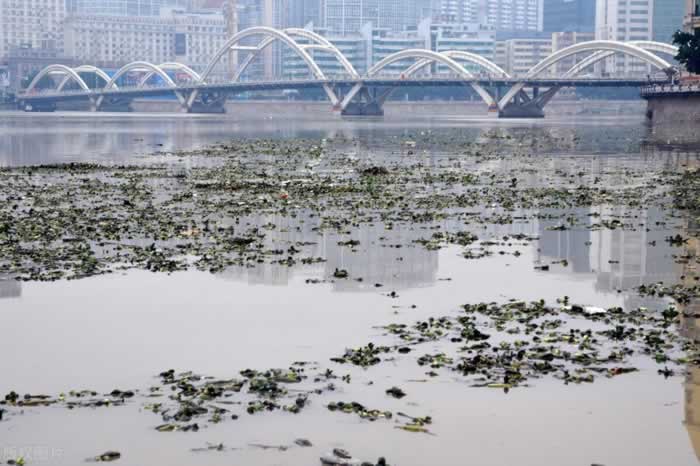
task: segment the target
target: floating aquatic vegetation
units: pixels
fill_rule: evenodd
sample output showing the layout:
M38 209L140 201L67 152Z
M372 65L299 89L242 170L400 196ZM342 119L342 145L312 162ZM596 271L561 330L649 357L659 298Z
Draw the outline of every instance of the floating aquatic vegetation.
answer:
M340 357L331 358L331 361L338 363L349 363L357 366L366 367L378 364L382 361L380 355L392 352L392 349L386 346L377 346L370 342L367 346L354 349L347 349L344 355Z
M89 459L89 461L100 462L110 462L115 461L121 458L121 453L116 451L108 451L104 453Z
M261 139L219 144L208 148L164 155L175 160L215 157L215 161L184 168L167 164L134 165L64 164L0 169L0 271L22 280L76 279L133 268L168 273L191 269L219 272L229 267L273 263L282 266L319 263L327 259L313 254L314 237L331 231L343 236L355 228L381 221L387 232L402 225L425 227L430 234L404 239L393 247L423 246L432 251L449 244L464 247L463 256L471 260L492 256L493 238L484 237L479 226L524 223L544 215L539 209L562 209L556 217L564 228L592 227L565 209L609 205L661 205L690 193L697 184L697 175L664 174L671 180L664 184L643 171L623 173L629 183L607 183L621 174L614 169L595 174L598 182L584 183L588 175L543 167L527 153L540 142L503 146L499 144L529 137L521 134L508 139L486 137L483 141L467 141L451 138L441 142L427 135L425 142L416 141L416 146L458 152L460 157L440 159L429 165L421 160L379 160L367 167L343 153L350 141L343 139L278 141ZM315 223L310 240L293 244L275 233L279 226L266 220L272 215ZM513 169L498 171L473 168L475 162L499 158L503 150L512 150ZM630 227L619 218L604 218L594 228L618 229ZM523 177L541 173L548 183L539 186L523 182ZM361 240L347 237L336 241L354 251ZM520 234L516 241L534 241L538 238ZM255 215L265 220L256 225L249 220ZM337 279L348 278L339 268Z
M327 406L328 410L334 412L339 412L347 414L355 414L364 419L371 421L375 421L381 419L391 419L394 415L389 411L385 411L377 409L373 409L367 408L363 405L357 402L344 402L340 401L329 403Z
M543 224L539 233L556 236L591 230L633 230L648 227L635 219L640 205L697 209L698 177L667 174L663 182L642 170L601 169L594 177L586 173L543 166L529 155L542 144L531 140L524 149L519 137L492 133L484 143L415 140L403 145L402 160L377 160L368 165L334 146L348 141L250 141L169 155L217 159L215 164L185 168L167 166L109 166L78 164L0 170L0 271L22 280L75 279L133 269L164 273L195 269L217 273L230 267L251 267L265 263L286 268L325 262L323 246L336 246L349 256L373 247L428 251L451 247L466 259L516 258L541 237L531 234L505 234L497 226ZM9 392L1 403L0 421L25 407L80 409L141 403L145 411L160 418L150 426L160 432L198 432L222 423L266 416L300 416L319 396L333 391L347 397L352 384L367 383L363 376L383 371L382 363L405 364L428 384L445 375L475 389L508 392L536 386L539 378L549 378L564 384L589 384L601 378L620 378L652 366L659 376L671 377L682 371L683 365L700 361L695 343L682 339L675 328L685 313L672 305L659 311L600 307L571 303L566 297L554 306L543 302L467 303L451 314L385 325L377 340L330 359L352 373L335 375L333 369L298 362L285 369L245 369L223 380L189 372L163 371L148 390L116 389L106 394L84 389L55 396ZM361 420L382 421L410 433L430 433L431 416L414 417L350 401L327 403L329 412L352 414ZM687 303L699 296L698 286L653 284L639 287L639 294ZM307 278L306 283L348 283L362 281L347 264L331 264L325 278ZM511 170L493 170L483 162L500 160L495 142L514 150ZM421 161L419 153L431 147L460 148L458 157ZM570 265L566 258L553 257L537 265L538 270L553 273ZM351 455L337 448L324 464L355 464ZM673 246L686 247L691 237L672 233L666 239ZM635 208L632 214L590 212L610 206ZM375 227L382 232L374 239L357 234L360 227ZM391 387L384 393L400 401L407 395L401 387ZM285 450L288 446L253 444L255 448ZM545 184L530 183L528 177L548 176ZM224 444L214 444L199 450L224 451ZM309 448L312 442L298 438L293 444ZM397 291L382 293L398 301ZM420 391L409 391L411 401ZM687 254L678 260L693 261Z

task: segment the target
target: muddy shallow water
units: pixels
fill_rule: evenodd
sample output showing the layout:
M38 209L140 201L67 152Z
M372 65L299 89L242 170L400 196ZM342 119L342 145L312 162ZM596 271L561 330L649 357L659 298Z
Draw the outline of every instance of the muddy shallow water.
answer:
M664 310L671 300L640 296L636 288L643 284L692 282L696 275L694 253L694 238L681 246L665 240L677 234L690 238L696 235L692 216L655 197L647 205L633 206L628 195L699 163L697 150L645 144L646 127L636 119L618 121L574 120L530 122L457 121L270 123L233 128L215 119L156 118L108 116L98 123L76 115L54 120L21 115L0 119L0 165L7 167L57 162L134 163L144 168L155 164L196 176L219 162L207 156L178 153L241 135L283 140L324 138L341 148L334 155L313 163L309 173L328 173L337 181L359 167L391 166L391 176L425 181L430 173L477 173L492 204L480 204L456 216L447 200L446 217L426 222L368 221L360 214L342 228L325 228L318 216L286 215L273 211L247 213L245 223L268 228L261 249L298 244L304 256L324 258L324 262L281 264L269 259L212 273L192 267L171 273L146 271L139 265L75 280L16 281L19 269L0 277L0 391L52 395L86 388L105 395L115 389L140 391L134 399L120 406L67 409L60 405L9 408L0 425L0 460L23 456L28 464L73 465L112 449L122 453L116 464L139 465L168 464L316 465L321 455L337 447L370 462L384 455L392 465L695 465L700 442L697 398L700 391L696 368L661 363L637 353L626 364L640 371L579 384L544 376L507 390L477 387L458 373L441 368L433 378L414 362L419 355L447 351L445 340L428 341L409 354L388 356L382 363L364 368L329 361L348 348L397 342L382 326L457 315L465 303L545 300L552 307L565 295L572 303L603 308ZM199 432L157 432L162 417L149 411L143 394L160 381L158 374L170 368L223 378L239 377L241 369L286 368L296 361L308 361L352 378L335 380L335 389L309 398L309 404L299 415L281 410L248 415L240 405L229 408L241 417L216 424L201 419ZM595 201L589 206L504 208L504 185L515 176L519 189L536 190L598 178L627 196L615 203ZM370 420L327 410L326 404L354 400L370 407L432 418L428 433L401 431L399 418ZM466 229L475 232L489 256L466 259L464 245L421 243L433 230L450 234ZM442 197L444 188L437 180L431 189L411 184L413 199ZM695 319L687 316L672 327L674 332L695 339ZM464 141L484 141L492 155L482 158L464 149ZM260 156L260 166L271 172L279 155ZM401 387L408 395L397 400L384 393L391 386ZM596 228L596 221L619 219L625 225ZM223 450L192 451L223 442ZM312 441L313 447L295 446L298 437ZM342 209L339 200L318 205ZM667 366L674 370L666 378L657 372ZM360 241L354 248L340 243L350 239ZM336 277L337 270L348 271L349 279Z

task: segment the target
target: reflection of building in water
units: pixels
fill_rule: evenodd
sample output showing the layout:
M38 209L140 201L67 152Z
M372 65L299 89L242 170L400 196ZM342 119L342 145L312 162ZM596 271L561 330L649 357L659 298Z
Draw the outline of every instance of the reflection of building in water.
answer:
M386 230L383 223L368 224L362 223L360 227L348 227L351 234L339 235L334 232L319 230L321 219L317 217L302 216L292 217L275 215L252 218L241 218L240 227L247 229L257 225L265 234L264 245L267 250L277 249L286 251L277 258L281 260L288 258L287 249L292 246L304 252L292 256L298 261L304 257L324 258L326 262L310 266L303 266L297 263L294 267L266 262L249 268L232 266L220 275L228 279L244 280L251 284L286 285L298 273L334 281L335 290L350 291L375 290L374 283L380 283L393 289L403 289L430 285L435 281L438 267L438 252L429 250L413 241L431 235L430 230L423 230L396 224L393 229ZM333 275L336 269L346 270L349 274L349 279L335 279ZM360 241L359 245L354 246L338 244L349 240Z
M265 236L263 242L266 250L280 249L285 253L274 256L269 262L257 264L252 267L230 267L218 276L228 279L245 281L250 284L287 285L299 267L276 264L271 262L285 259L290 256L287 252L291 246L304 251L300 254L292 255L297 261L304 257L319 257L323 255L323 236L316 231L320 225L320 221L318 217L300 214L295 217L285 216L278 214L241 217L236 226L236 230L247 231L257 227ZM302 270L317 272L324 267L314 266L310 268L306 267Z
M665 239L670 233L662 227L665 217L663 212L655 207L643 211L621 208L616 208L605 211L602 215L611 215L633 228L600 229L591 235L592 247L596 248L597 256L593 261L597 276L597 288L607 291L621 289L629 289L647 283L662 281L669 283L678 279L679 269L672 259L673 249Z
M4 275L0 275L0 299L7 298L16 298L21 297L22 290L22 286L21 282L11 277Z
M336 290L353 291L376 290L375 284L381 284L392 290L421 287L430 285L436 282L439 258L437 251L429 250L413 241L430 236L431 232L411 225L396 224L393 229L386 230L383 223L379 223L369 225L363 224L361 228L353 232L347 239L359 240L360 244L354 247L337 245L340 238L326 235L324 243L326 260L324 278L331 280L336 269L346 270L350 277L346 280L336 280L334 286Z
M576 208L571 210L549 209L544 209L539 212L541 217L539 221L539 234L540 240L538 244L539 255L538 260L544 263L555 260L567 259L569 270L579 274L590 274L594 273L591 261L591 248L588 244L591 239L591 232L589 228L591 224L590 208ZM565 212L576 217L581 222L573 229L563 231L555 230L564 221L561 217Z
M691 443L699 461L700 459L700 367L689 365L686 375L686 380L684 385L685 401L685 419L684 423L688 432ZM697 341L700 336L700 320L693 316L700 315L700 301L696 301L682 308L685 316L682 321L681 331L684 337Z
M540 211L539 232L539 261L544 263L564 259L569 262L567 269L575 273L596 275L596 290L607 292L632 289L641 285L661 281L668 283L674 282L680 276L680 270L671 257L675 249L665 240L670 233L657 223L664 221L664 213L655 207L644 210L616 207L601 209L580 208L569 210L550 209ZM624 304L629 308L652 305L652 301L643 299L635 293L629 293ZM562 231L553 229L565 222L564 214L574 216L578 222L570 229ZM625 227L610 228L596 225L602 221L620 220Z
M641 152L644 164L660 164L665 168L669 170L680 170L687 166L697 166L700 159L700 144L697 144L697 128L694 128L696 137L696 145L686 145L669 141L664 141L663 143L655 142L651 140L641 145Z
M687 370L684 387L685 401L685 425L689 435L692 446L699 461L700 461L700 367L689 364ZM685 227L682 235L688 239L684 249L684 255L688 258L683 265L683 284L689 287L699 284L695 279L698 275L698 256L700 252L700 240L698 236L700 225L697 221L698 212L687 212L685 222ZM683 336L696 342L700 339L700 311L700 300L696 299L689 304L681 307L682 314L680 331ZM697 168L700 164L696 157L694 160L689 160L686 166L690 168Z
M288 250L292 246L304 252L292 255L297 262L295 267L267 262L251 267L232 267L219 275L228 279L244 280L251 284L286 285L298 273L335 281L334 289L346 291L374 290L374 283L380 283L393 289L403 289L430 285L435 281L438 267L438 252L429 250L413 241L431 235L431 231L397 224L388 231L381 222L370 224L363 223L358 227L347 226L351 234L341 235L320 229L322 219L316 216L300 215L293 217L275 214L266 216L240 218L239 229L245 231L257 227L265 233L264 244L266 250L276 249L284 252L271 258L271 262L289 257ZM309 257L326 259L324 263L308 266L301 265L298 261ZM336 269L348 270L349 279L334 279L333 275ZM338 244L349 240L360 241L359 245L354 246Z
M699 461L700 461L700 368L694 366L688 368L686 379L684 386L685 390L685 419L684 423L689 435L691 444Z
M685 398L685 425L688 431L691 443L698 459L700 462L700 367L689 365L684 386ZM697 341L700 339L700 319L695 316L700 315L700 300L695 300L688 305L682 307L683 314L681 332L684 337ZM694 278L698 275L695 259L691 259L684 267L683 272L685 279L685 285L692 286L697 284ZM695 258L700 250L700 240L696 237L691 237L686 246L686 254ZM688 225L688 230L695 232L699 230L698 225L693 223Z

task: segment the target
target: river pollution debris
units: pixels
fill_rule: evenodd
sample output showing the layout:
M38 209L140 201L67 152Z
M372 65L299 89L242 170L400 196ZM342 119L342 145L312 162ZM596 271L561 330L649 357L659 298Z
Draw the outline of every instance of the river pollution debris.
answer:
M184 168L176 164L124 165L72 164L0 169L0 273L25 281L77 279L135 269L168 274L192 269L214 273L269 264L282 268L327 263L326 277L305 279L307 284L364 284L401 306L400 296L388 279L381 284L362 277L351 265L331 263L329 249L350 255L376 248L394 251L399 264L405 251L431 252L454 247L458 260L522 260L523 251L541 246L539 234L505 234L496 226L528 226L541 221L540 235L562 235L574 231L640 231L650 226L609 206L640 213L642 205L686 210L698 207L699 174L665 173L660 177L610 166L593 175L540 166L528 149L513 153L510 170L496 171L485 162L499 160L497 144L518 148L519 138L492 135L481 142L459 141L460 158L419 158L427 143L411 140L401 157L370 161L346 154L347 140L281 142L266 140L232 143L164 156L199 161ZM566 295L556 301L504 299L498 302L456 302L450 311L429 317L382 323L372 341L328 354L323 362L293 362L282 368L245 368L217 378L190 370L165 369L139 389L121 386L105 393L79 387L56 395L8 392L0 403L0 421L11 422L25 409L119 409L126 405L138 405L146 415L145 427L155 436L202 436L225 423L252 423L282 415L305 422L309 410L408 436L439 433L440 418L408 383L458 381L470 390L483 390L494 396L512 396L513 391L537 389L542 379L565 386L580 386L645 372L667 379L700 362L697 342L681 336L678 328L687 312L682 307L700 296L700 285L652 283L637 287L637 295L661 299L660 309L608 307L572 302ZM323 465L385 466L386 459L364 463L340 448L320 458ZM315 446L308 439L289 437L290 444L249 443L246 447L281 451ZM548 277L571 264L556 256L526 267ZM676 262L697 260L679 252L691 241L687 235L668 234L667 242L679 251ZM220 452L234 449L215 442L194 452ZM122 455L108 451L92 460L113 462ZM357 231L363 228L381 231L373 241ZM401 365L403 379L383 382ZM534 176L546 176L547 183L530 183ZM357 386L377 396L351 390Z
M534 386L539 378L548 377L568 385L594 383L596 379L621 377L644 369L636 365L656 367L659 375L669 377L675 373L674 367L700 363L700 355L696 343L679 336L677 328L682 313L671 303L661 312L640 308L627 311L620 307L604 308L572 303L566 296L549 305L543 301L465 304L454 314L416 321L412 324L390 324L383 326L382 344L370 343L362 347L346 350L343 356L331 358L328 365L298 361L286 368L242 369L236 377L216 378L189 371L179 372L169 368L157 375L159 382L145 389L115 389L104 395L88 390L72 390L57 396L7 393L0 405L12 415L12 409L62 407L72 409L122 406L126 403L139 402L144 410L160 417L152 428L161 433L196 433L224 422L241 422L242 416L258 416L273 412L301 415L317 398L338 392L336 383L354 384L351 374L336 375L335 368L349 365L365 372L386 362L410 364L418 376L429 376L423 382L445 375L458 376L475 389L496 389L505 392ZM428 428L436 421L430 416L411 416L378 406L369 407L363 401L335 399L325 404L328 412L352 415L363 421L392 423L394 427L412 433L431 433ZM394 386L384 390L388 397L400 400L407 396L403 389ZM418 351L422 345L433 344L441 343L442 353ZM658 285L641 287L642 292L669 290ZM690 291L675 287L674 294L683 297ZM310 446L310 442L298 438L296 446Z
M111 462L119 460L122 456L120 452L116 451L108 451L106 452L91 458L86 461L90 462Z
M211 163L194 163L186 167L162 162L136 165L109 165L74 163L0 169L0 272L21 280L76 279L134 269L170 273L192 269L218 273L230 267L251 267L264 262L285 266L325 262L315 246L330 232L338 246L357 253L369 245L348 235L351 227L381 225L389 232L403 225L423 229L394 243L390 234L381 239L382 247L439 249L447 245L462 246L465 259L479 259L507 253L517 258L520 252L497 250L538 241L538 237L523 234L502 238L484 234L483 226L528 223L544 218L554 225L545 231L600 228L636 230L641 227L610 211L593 226L589 218L569 213L579 208L601 210L610 204L635 209L645 206L692 208L695 204L678 201L678 195L688 195L697 184L698 173L663 173L664 182L642 171L621 173L614 168L594 176L602 182L592 183L592 175L545 169L523 149L533 147L512 137L513 146L503 146L504 138L488 137L480 141L452 141L460 159L376 160L370 165L344 153L349 143L344 139L282 141L260 140L221 144L205 149L164 155L175 159L212 159ZM512 169L494 172L482 163L511 148ZM307 235L300 241L291 241L279 231L285 223ZM540 171L547 182L540 185L522 182L527 177ZM338 268L333 274L336 279L350 278L350 271ZM672 235L670 241L680 247L688 238ZM420 146L433 147L435 141L415 141ZM287 220L270 224L271 215ZM623 174L629 183L613 182Z
M376 463L355 459L348 451L336 447L333 451L321 457L320 459L322 466L390 466L386 459L383 457L379 458Z

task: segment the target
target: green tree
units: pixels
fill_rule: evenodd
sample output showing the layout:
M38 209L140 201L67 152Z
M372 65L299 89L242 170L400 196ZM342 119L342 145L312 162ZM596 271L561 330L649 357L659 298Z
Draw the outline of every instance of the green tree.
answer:
M678 54L674 57L679 63L683 64L688 71L696 74L700 74L700 32L690 33L681 31L677 31L674 33L673 40L674 44L678 46L679 50Z

